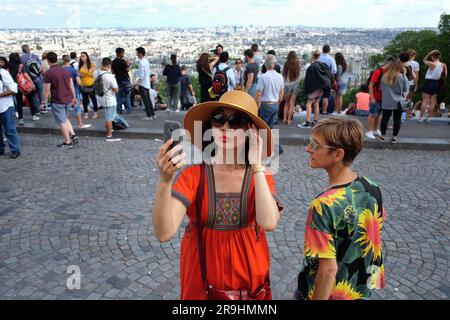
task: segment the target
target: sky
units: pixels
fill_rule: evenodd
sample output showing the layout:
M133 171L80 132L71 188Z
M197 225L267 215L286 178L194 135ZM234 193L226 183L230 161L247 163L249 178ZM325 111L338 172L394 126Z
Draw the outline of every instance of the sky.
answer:
M297 26L351 28L395 28L404 27L408 28L437 27L440 15L445 12L450 13L450 0L286 0L226 0L222 1L202 0L140 0L136 1L118 0L77 0L73 1L61 0L3 0L0 18L0 28L97 28L120 27L128 28L143 27L198 27L231 25L246 26L250 25L277 26Z

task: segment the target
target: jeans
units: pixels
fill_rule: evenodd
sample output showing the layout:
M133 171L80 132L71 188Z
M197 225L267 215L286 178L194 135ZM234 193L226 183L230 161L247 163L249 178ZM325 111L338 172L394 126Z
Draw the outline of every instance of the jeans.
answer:
M392 114L393 114L394 125L393 128L393 136L397 136L400 130L401 126L401 118L403 110L400 108L396 109L398 110L389 110L383 109L382 112L381 130L381 134L384 136L386 134L388 123Z
M275 118L276 118L279 106L277 102L273 104L261 104L260 108L258 112L258 115L269 127L271 130L274 126L275 122Z
M144 104L147 117L151 117L155 115L154 112L153 106L150 98L149 89L146 88L142 86L139 86L139 93Z
M37 100L37 95L39 95L39 100L37 104L36 104L38 107L39 109L40 103L41 102L42 102L44 95L44 82L42 77L39 77L33 81L34 84L36 88L37 94L35 95ZM45 107L47 107L47 101L45 101Z
M260 108L258 112L258 116L268 125L270 129L273 129L277 115L279 107L279 103L274 103L272 104L261 104ZM283 153L283 148L281 144L280 143L278 147L279 149L279 154Z
M174 110L177 110L180 97L181 86L179 82L178 84L173 85L167 84L167 102L168 108L170 108Z
M17 114L18 112L19 118L19 119L23 119L23 104L24 104L23 100L23 96L21 92L20 91L15 95L13 97L14 103Z
M93 106L94 112L98 112L98 107L95 92L93 89L91 92L87 92L81 91L82 96L82 100L84 111L85 113L89 113L88 112L89 99L91 99Z
M130 83L129 81L122 81L119 85L119 90L116 94L117 104L117 112L121 114L122 104L123 104L128 112L132 112L131 97L130 92L131 94L131 90L129 87Z
M14 118L14 106L10 106L4 113L0 113L0 152L4 152L5 146L3 139L3 129L8 142L11 153L15 154L20 152L20 144Z

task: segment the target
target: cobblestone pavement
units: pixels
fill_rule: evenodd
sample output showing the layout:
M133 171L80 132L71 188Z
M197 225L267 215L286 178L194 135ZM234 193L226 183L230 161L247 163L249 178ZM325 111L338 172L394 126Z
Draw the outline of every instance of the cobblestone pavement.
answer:
M160 244L153 235L150 209L157 175L154 159L159 143L154 141L128 140L110 144L99 138L83 138L78 146L71 150L60 150L55 147L61 137L46 135L22 135L23 156L17 160L0 157L0 299L176 299L179 295L179 255L182 230L171 242ZM384 227L383 240L386 263L387 289L375 293L374 299L450 299L450 152L364 150L354 166L358 171L381 182L388 219ZM300 147L286 146L279 173L276 177L280 197L286 208L276 231L268 235L272 259L271 276L275 299L290 299L295 286L297 273L301 267L306 210L309 201L327 185L325 172L309 170L307 156ZM79 266L81 271L81 290L67 290L68 268L71 264Z

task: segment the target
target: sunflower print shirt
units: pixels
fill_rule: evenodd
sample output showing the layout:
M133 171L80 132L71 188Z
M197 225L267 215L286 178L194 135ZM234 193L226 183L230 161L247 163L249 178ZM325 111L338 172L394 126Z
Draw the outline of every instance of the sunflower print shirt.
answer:
M319 264L319 259L323 258L336 259L338 267L334 286L330 296L330 300L343 300L366 299L370 298L372 290L384 288L384 271L381 240L382 226L386 216L382 207L382 199L380 189L376 183L365 177L359 177L354 181L346 185L333 187L320 195L311 202L308 213L304 244L304 257L303 269L298 278L298 293L300 299L312 299L314 291L314 283Z

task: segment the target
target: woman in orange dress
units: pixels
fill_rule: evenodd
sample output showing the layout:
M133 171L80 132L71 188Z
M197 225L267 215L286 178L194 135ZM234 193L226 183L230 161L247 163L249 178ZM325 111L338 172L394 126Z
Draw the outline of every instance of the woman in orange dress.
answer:
M202 164L189 166L180 171L175 179L175 173L185 166L185 156L180 145L168 150L174 140L170 140L160 149L157 160L160 172L152 215L155 234L159 241L167 241L178 232L184 216L190 218L182 241L180 270L181 288L181 300L223 299L272 299L269 279L270 255L264 231L274 231L280 218L281 205L276 199L275 183L273 177L262 164L263 155L270 156L273 151L273 143L270 130L261 118L257 117L257 106L253 98L246 93L239 91L232 91L223 95L219 101L202 103L190 109L184 118L184 127L195 144L204 151ZM196 138L194 126L195 121L202 123L202 136ZM212 142L203 142L202 138L209 128L212 132ZM216 146L211 156L207 155L210 146ZM260 135L261 129L266 130L267 135Z

